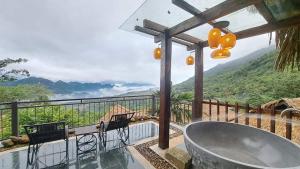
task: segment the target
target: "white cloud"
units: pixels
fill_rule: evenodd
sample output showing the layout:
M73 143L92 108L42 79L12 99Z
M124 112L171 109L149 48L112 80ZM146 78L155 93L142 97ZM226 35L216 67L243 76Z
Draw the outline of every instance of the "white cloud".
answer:
M159 81L160 63L152 58L152 51L157 45L153 43L153 39L128 32L119 29L120 25L142 4L143 0L132 1L130 0L114 0L110 1L94 0L25 0L0 0L0 58L12 57L13 58L22 57L26 58L30 61L22 66L30 71L33 76L38 76L48 78L54 80L79 81L100 81L107 80L140 81L152 83L158 85ZM265 35L238 41L237 45L232 51L232 55L231 59L218 61L209 59L211 50L205 49L204 53L205 57L205 69L208 69L220 63L238 58L258 49L268 45L268 38ZM178 83L194 75L194 67L185 65L185 57L190 54L184 47L174 45L173 49L172 64L172 79L173 83Z

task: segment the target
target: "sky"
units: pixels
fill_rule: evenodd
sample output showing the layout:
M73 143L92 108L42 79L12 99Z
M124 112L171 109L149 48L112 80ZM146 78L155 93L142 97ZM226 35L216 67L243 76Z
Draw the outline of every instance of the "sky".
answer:
M120 26L145 0L108 0L110 1L99 0L0 0L0 59L21 57L28 59L27 63L16 66L29 70L32 76L47 78L54 81L58 80L88 82L97 82L110 80L134 82L144 82L159 85L160 62L154 59L152 55L153 50L158 44L153 43L153 39L130 32L119 29ZM222 60L214 60L210 59L211 50L205 47L204 54L204 69L207 70L215 66L241 57L261 48L268 46L268 34L259 36L238 41L236 47L232 49L230 59ZM178 45L173 45L172 54L172 82L175 84L185 80L194 75L194 66L187 66L185 63L186 56L190 54L185 47Z

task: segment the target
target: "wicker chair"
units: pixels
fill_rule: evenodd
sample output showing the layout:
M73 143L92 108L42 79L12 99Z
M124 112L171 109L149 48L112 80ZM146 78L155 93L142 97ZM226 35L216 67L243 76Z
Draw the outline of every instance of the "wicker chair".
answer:
M65 124L65 122L59 122L55 123L48 123L33 125L28 125L24 126L26 134L28 135L29 141L28 154L27 163L31 165L35 156L37 156L38 151L40 147L43 143L60 140L65 140L66 144L66 159L67 161L69 156L68 153L68 128ZM31 150L31 146L33 150L31 155L30 157Z
M113 140L107 140L107 133L108 131L117 130L117 132L121 141L126 145L127 140L128 142L129 136L129 124L131 120L135 113L124 113L126 114L121 114L113 115L110 120L109 122L105 122L101 121L100 123L99 132L99 139L101 140L104 147L106 150L106 145L108 141L115 141Z

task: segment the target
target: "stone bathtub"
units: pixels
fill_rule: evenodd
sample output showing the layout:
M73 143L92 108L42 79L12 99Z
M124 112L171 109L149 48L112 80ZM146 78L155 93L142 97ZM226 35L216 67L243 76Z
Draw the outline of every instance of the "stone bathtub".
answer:
M300 147L286 139L260 129L238 124L222 122L195 122L186 126L184 130L184 136L185 144L189 153L193 159L193 163L197 168L204 169L252 169L273 168L300 169Z

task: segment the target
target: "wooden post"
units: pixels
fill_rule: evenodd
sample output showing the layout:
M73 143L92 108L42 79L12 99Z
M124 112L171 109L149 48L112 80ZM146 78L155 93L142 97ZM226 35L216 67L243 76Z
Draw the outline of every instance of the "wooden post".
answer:
M225 121L228 122L228 102L226 102L225 105Z
M273 133L275 133L275 106L272 106L271 115L270 127L270 131Z
M246 104L245 109L245 116L246 114L245 120L245 124L248 125L249 125L249 114L250 116L249 111L249 104Z
M220 103L218 99L217 101L217 121L220 121L220 117L219 119L220 113Z
M211 106L212 103L210 98L209 100L209 121L211 121L212 111L212 104Z
M197 45L195 49L195 73L194 98L194 104L192 112L192 121L201 120L202 120L202 115L203 109L202 111L203 103L203 47L199 45Z
M159 130L159 147L163 149L165 149L169 147L169 139L170 117L170 112L171 100L170 96L171 92L171 61L172 43L171 38L168 31L167 31L163 34L161 42L162 50L161 64L160 77L160 99Z
M12 136L19 136L19 125L18 110L18 103L16 102L12 102L11 106L11 110L12 114L11 115L11 124Z
M238 116L239 106L237 102L235 105L235 123L238 123Z
M261 116L262 112L261 105L259 105L257 109L257 128L261 128Z
M292 139L292 112L287 112L286 121L286 138L290 140Z

